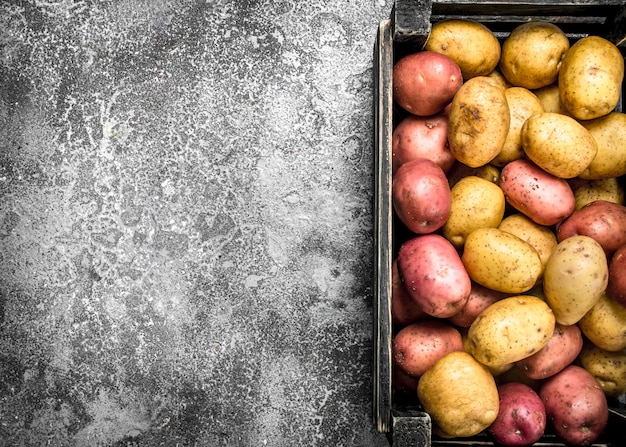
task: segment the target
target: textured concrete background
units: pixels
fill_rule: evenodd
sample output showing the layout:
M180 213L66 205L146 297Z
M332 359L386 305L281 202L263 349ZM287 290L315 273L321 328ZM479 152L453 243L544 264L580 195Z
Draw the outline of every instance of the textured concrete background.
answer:
M392 1L322 0L113 0L109 1L9 0L0 2L0 446L386 446L371 422L372 130L372 51L378 20L389 15Z

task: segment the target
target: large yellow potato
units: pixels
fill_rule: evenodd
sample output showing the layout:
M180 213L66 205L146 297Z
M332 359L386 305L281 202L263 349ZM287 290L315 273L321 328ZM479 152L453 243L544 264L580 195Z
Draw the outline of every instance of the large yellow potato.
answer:
M547 345L553 334L555 327L555 317L552 311L544 301L536 297L527 295L521 295L503 299L493 304L483 311L470 326L468 333L467 350L482 364L494 367L506 365L510 363L517 362L537 352Z
M480 76L466 81L457 92L450 106L448 132L448 141L450 150L457 160L471 167L479 167L487 164L499 154L508 134L510 122L510 113L504 90L493 83L488 77Z
M626 393L626 350L615 351L613 352L604 350L590 343L586 343L583 348L580 354L579 359L581 366L593 375L599 383L605 394L609 396L616 396Z
M581 124L571 117L557 113L544 112L540 114L536 114L528 118L522 126L521 135L521 144L528 158L547 172L559 178L568 179L578 176L588 167L596 155L597 151L597 144L590 132Z
M480 228L467 235L461 259L471 279L488 288L505 293L518 294L530 290L542 274L542 264L539 254L529 243L512 234L497 228Z
M544 112L540 101L534 93L527 89L522 87L512 87L505 90L505 94L510 113L510 121L509 130L507 136L499 154L493 159L491 163L497 166L501 167L511 161L525 157L521 141L521 130L524 123L530 116Z
M432 417L434 425L434 431L438 434L445 437L467 437L475 435L487 428L496 419L499 408L499 401L496 383L494 378L485 366L476 361L471 355L465 352L452 352L439 359L432 368L425 372L420 378L417 389L418 397L425 411Z
M605 178L618 177L626 174L626 126L626 114L618 112L613 112L602 117L587 121L581 123L586 128L597 143L597 151L596 155L588 166L579 176L584 179L601 179Z
M625 194L624 188L621 182L616 177L594 180L585 180L578 177L569 181L570 186L574 194L575 200L575 210L578 210L587 204L598 200L602 200L620 204L624 204Z
M467 176L462 179L451 188L451 208L449 216L443 227L443 235L456 247L461 247L465 242L466 237L474 230L487 227L498 227L504 215L506 202L502 190L494 183L476 176Z
M619 101L624 73L624 59L619 49L611 42L599 36L588 36L582 38L572 45L563 58L559 72L558 81L560 96L563 105L574 118L581 120L587 120L596 118L606 115L615 109Z
M465 80L478 76L485 76L491 73L497 67L501 54L501 47L497 38L489 28L478 22L461 19L451 19L433 23L429 36L425 45L424 50L441 53L449 57L457 63Z
M531 89L541 88L556 82L558 77L559 70L563 56L570 47L569 38L556 24L540 21L533 21L517 26L503 42L499 67L503 75L511 84Z
M545 267L543 277L543 289L547 302L553 310L558 323L566 325L574 324L580 321L583 317L600 299L608 284L608 265L605 253L601 245L589 236L575 235L562 240L557 246L549 258Z
M578 324L585 336L595 345L602 349L609 351L618 351L626 349L626 308L609 297L604 293L591 309L582 317Z

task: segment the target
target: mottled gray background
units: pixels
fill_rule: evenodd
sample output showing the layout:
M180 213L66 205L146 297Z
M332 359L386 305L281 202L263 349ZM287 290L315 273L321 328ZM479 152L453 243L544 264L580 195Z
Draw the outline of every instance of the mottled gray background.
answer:
M0 2L0 445L4 446L386 446L371 421L372 299L372 53L378 21L390 15L391 0L175 0L30 0Z

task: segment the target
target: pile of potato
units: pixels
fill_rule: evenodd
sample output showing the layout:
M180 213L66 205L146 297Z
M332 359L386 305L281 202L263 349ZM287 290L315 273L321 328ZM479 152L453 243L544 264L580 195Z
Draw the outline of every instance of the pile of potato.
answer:
M622 177L626 175L626 115L617 111L624 74L624 57L612 42L593 35L573 41L556 25L535 20L516 27L501 43L490 29L478 22L454 19L435 23L423 50L400 57L393 67L394 129L392 139L392 204L400 227L395 238L402 238L392 266L393 384L397 394L415 396L433 420L434 432L443 437L469 437L485 431L501 446L530 445L541 438L548 426L568 445L589 445L599 438L608 424L608 400L626 393L626 210Z

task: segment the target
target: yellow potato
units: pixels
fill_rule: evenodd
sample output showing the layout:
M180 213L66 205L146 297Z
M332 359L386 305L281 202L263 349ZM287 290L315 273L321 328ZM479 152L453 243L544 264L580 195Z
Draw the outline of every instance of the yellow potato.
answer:
M506 89L512 87L512 86L506 79L498 70L494 70L486 76L491 79L492 83L497 86L501 87L502 89Z
M504 215L506 202L502 191L496 184L476 176L467 176L462 179L451 188L451 209L448 218L443 227L443 236L447 239L456 247L461 247L465 242L466 237L473 231L480 228L497 227L500 223Z
M462 261L471 279L488 288L505 293L518 294L530 290L542 274L542 264L539 254L529 243L510 233L496 228L480 228L467 235L462 256Z
M599 36L588 36L582 38L572 45L563 58L558 78L560 97L564 107L578 120L587 120L606 115L615 109L619 101L624 73L624 59L619 49L611 42Z
M456 162L447 174L449 184L451 188L463 178L469 176L476 176L489 181L497 185L499 183L500 175L500 169L492 164L488 164L474 168L472 168L460 162Z
M614 177L618 177L626 174L626 136L626 114L618 112L613 112L602 117L587 121L581 123L591 134L597 144L597 151L596 155L588 166L580 175L581 178L590 180Z
M496 419L499 408L499 399L495 380L486 367L477 362L470 354L460 351L447 354L438 360L432 368L422 375L418 383L417 391L418 397L425 411L432 417L434 425L434 431L444 437L467 437L476 435L487 428Z
M524 152L521 142L521 130L524 123L530 116L544 112L543 108L537 96L528 89L521 87L512 87L505 90L505 94L510 113L510 123L508 133L500 153L493 159L491 163L497 166L501 167L511 161L524 157Z
M590 343L586 343L583 348L579 356L579 360L582 367L592 374L596 378L605 394L609 396L616 396L626 393L626 350L615 351L613 352L604 350Z
M538 253L544 268L552 252L558 243L555 233L549 228L536 223L526 216L520 213L515 213L503 219L498 227L501 230L512 234L529 243Z
M466 81L457 92L451 104L449 115L448 134L448 141L450 150L457 160L473 168L485 165L495 158L500 152L508 134L510 121L510 114L504 90L496 86L486 76L479 76Z
M556 113L545 112L540 114L536 114L527 119L521 129L521 142L527 157L536 164L547 172L559 178L568 179L580 175L589 165L596 155L597 151L597 143L587 129L581 124L571 117Z
M467 348L474 358L482 364L494 367L502 366L519 361L544 348L552 336L555 328L555 317L552 311L544 301L536 297L527 295L521 295L503 299L491 305L480 314L469 328Z
M558 84L555 83L541 88L532 90L539 100L542 105L544 112L558 113L562 114L569 115L569 112L564 108L560 99L560 96Z
M625 194L623 184L615 177L596 180L586 180L578 178L570 179L569 183L575 198L575 210L578 210L585 205L594 201L601 200L607 201L620 204L624 204Z
M465 80L478 76L486 76L495 70L501 55L501 47L497 38L489 28L478 22L461 19L450 19L433 24L428 38L424 50L445 54L458 64Z
M626 308L610 298L604 292L593 307L582 317L578 323L580 328L583 333L593 344L602 349L613 352L626 349Z
M513 85L524 87L530 89L535 89L547 86L557 81L559 70L563 56L570 47L569 38L556 24L540 21L534 21L520 25L514 29L504 41L502 45L502 52L499 67L505 78Z
M559 324L569 325L574 324L580 321L585 315L600 299L608 284L608 264L604 250L600 244L590 237L582 235L575 235L562 240L557 246L549 258L545 267L543 277L543 289L547 302L552 309Z

